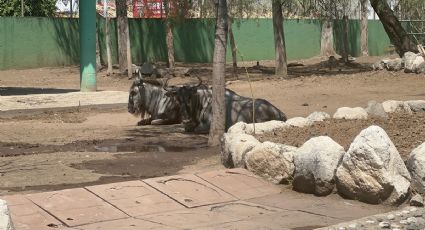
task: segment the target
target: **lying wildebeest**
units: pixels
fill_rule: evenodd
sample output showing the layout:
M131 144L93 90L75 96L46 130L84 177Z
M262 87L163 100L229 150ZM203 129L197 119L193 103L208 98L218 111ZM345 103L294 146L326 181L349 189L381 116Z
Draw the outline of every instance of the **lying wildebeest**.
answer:
M174 97L180 105L183 123L185 124L185 130L190 132L201 133L208 133L209 131L212 118L212 89L201 83L196 86L191 86L171 87L167 89L167 96ZM234 124L241 121L252 124L253 120L252 108L253 104L251 98L243 97L237 94L233 90L226 89L225 94L226 116L226 130ZM286 117L284 113L267 101L263 99L255 99L255 122L263 122L273 120L277 120L286 121Z
M136 116L140 115L142 120L138 122L138 125L161 125L181 123L181 110L178 103L175 98L166 96L166 91L164 86L162 87L153 83L159 84L157 81L148 81L141 78L135 78L129 92L128 112Z

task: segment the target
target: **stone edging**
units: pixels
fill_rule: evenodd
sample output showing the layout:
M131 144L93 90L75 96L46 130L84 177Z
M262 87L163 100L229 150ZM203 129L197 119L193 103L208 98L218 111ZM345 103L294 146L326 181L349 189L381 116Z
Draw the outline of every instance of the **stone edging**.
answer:
M294 190L321 196L329 194L336 190L345 197L373 204L383 203L397 205L405 201L415 191L425 195L425 182L421 180L425 175L425 142L412 152L406 166L394 145L383 129L377 126L372 126L362 131L355 139L347 151L341 146L328 137L316 137L309 140L299 148L291 146L266 141L262 143L253 136L254 132L254 125L240 122L230 128L223 137L222 162L226 167L239 167L244 168L276 184L283 183L292 183ZM366 109L358 107L354 108L343 107L338 109L332 118L339 119L366 119L370 115L384 117L388 117L388 113L403 112L412 114L412 112L425 112L425 100L409 101L400 101L390 100L382 103L371 101ZM255 134L269 133L292 126L301 127L308 126L331 117L323 112L315 112L306 118L300 117L290 119L286 122L280 121L272 121L255 124ZM422 200L419 205L424 205Z
M15 229L12 223L11 217L10 214L6 201L0 199L0 229L3 230L13 230Z
M403 209L387 213L374 215L356 220L322 228L319 228L319 230L347 230L351 229L362 230L389 229L397 230L406 229L413 229L417 230L421 229L425 229L425 208L407 207L403 208Z

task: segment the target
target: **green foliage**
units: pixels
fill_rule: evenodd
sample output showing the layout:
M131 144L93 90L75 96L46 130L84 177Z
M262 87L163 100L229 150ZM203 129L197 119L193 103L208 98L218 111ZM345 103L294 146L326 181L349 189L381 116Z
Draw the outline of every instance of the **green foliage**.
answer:
M56 8L55 3L56 5L56 0L24 0L24 16L48 17L50 17L55 15ZM0 0L0 16L21 16L21 0Z

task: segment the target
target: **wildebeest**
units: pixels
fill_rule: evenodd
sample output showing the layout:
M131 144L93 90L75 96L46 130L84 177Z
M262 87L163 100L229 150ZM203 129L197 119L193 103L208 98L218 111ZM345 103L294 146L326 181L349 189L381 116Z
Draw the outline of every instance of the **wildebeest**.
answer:
M128 108L128 112L136 116L140 115L142 120L138 122L138 125L157 125L174 124L181 123L180 107L175 98L169 97L165 95L167 91L162 87L158 85L155 85L141 78L136 78L133 83L130 89L129 95Z
M186 131L198 133L208 133L212 118L212 89L201 82L198 86L193 86L169 87L167 95L176 99L180 105L182 118L184 122ZM226 130L234 124L241 121L252 124L253 120L252 108L253 104L251 98L243 97L237 94L233 90L226 89L225 94L226 116ZM255 99L255 122L263 122L273 120L277 120L286 121L286 115L269 102L263 99Z

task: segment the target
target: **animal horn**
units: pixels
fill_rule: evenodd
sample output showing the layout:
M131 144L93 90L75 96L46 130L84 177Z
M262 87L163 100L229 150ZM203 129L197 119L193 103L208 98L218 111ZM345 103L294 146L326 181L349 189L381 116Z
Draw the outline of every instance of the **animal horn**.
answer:
M199 81L198 85L196 86L198 87L202 85L203 83L202 78L198 76L197 77Z
M165 91L169 91L165 88L168 86L168 82L170 79L171 78L167 78L163 84L162 86Z
M143 76L141 70L142 69L138 69L137 73L138 71L138 76L141 81L143 80Z

